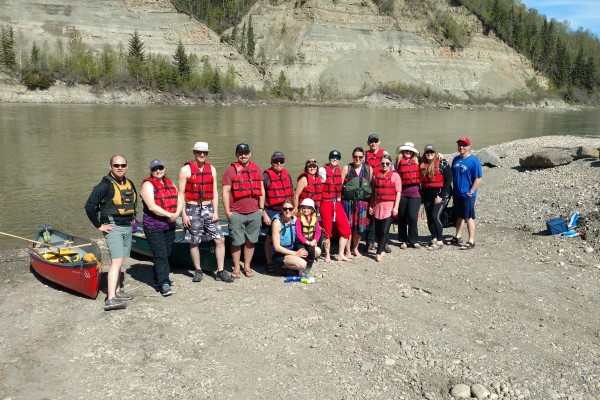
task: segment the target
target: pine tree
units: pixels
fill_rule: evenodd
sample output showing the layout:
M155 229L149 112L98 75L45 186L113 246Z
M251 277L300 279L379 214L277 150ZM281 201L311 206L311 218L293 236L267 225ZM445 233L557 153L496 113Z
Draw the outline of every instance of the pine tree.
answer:
M38 48L35 41L34 41L31 49L29 62L30 62L31 67L36 70L39 68L40 58L40 51L39 46Z
M253 28L252 23L252 16L250 15L248 23L247 38L247 55L250 60L252 60L254 56L255 50L255 40Z
M145 57L144 50L144 45L139 35L137 30L135 30L133 35L130 39L128 43L127 64L127 68L131 76L135 78L138 83L143 73Z
M559 88L570 84L569 80L571 75L571 67L570 56L567 49L565 44L558 38L556 45L555 56L555 64L553 70L552 77L557 88Z
M222 92L221 79L220 74L218 69L215 69L213 74L211 83L209 88L210 92L214 94L218 94Z
M184 81L186 81L190 78L191 74L191 69L188 56L185 51L184 47L181 40L180 40L177 48L173 56L174 62L173 62L177 69L179 77Z
M14 32L12 26L8 24L8 27L2 27L1 39L2 53L2 63L8 68L14 68L16 65L16 60L14 48Z
M231 44L235 47L237 47L237 42L238 30L237 25L234 25L231 36Z
M239 49L242 54L246 54L246 23L244 22L242 29L241 36L241 40L240 49Z

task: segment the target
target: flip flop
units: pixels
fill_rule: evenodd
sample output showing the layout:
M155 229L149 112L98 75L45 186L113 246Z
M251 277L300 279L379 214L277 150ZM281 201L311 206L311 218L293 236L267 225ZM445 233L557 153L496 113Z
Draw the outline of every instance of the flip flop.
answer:
M250 278L254 276L254 273L252 269L244 269L242 272L246 277Z
M474 248L476 243L467 241L467 242L460 247L460 250L469 250Z
M237 272L233 272L230 274L232 278L237 279L241 278L240 277L240 273L239 271Z

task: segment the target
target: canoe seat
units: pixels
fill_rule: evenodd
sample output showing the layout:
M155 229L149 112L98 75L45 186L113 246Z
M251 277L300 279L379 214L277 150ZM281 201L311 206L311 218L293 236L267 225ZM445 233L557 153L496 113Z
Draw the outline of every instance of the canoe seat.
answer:
M75 251L71 250L61 250L59 255L58 251L54 252L46 252L41 255L48 261L54 263L67 263L79 261L80 257L79 253Z

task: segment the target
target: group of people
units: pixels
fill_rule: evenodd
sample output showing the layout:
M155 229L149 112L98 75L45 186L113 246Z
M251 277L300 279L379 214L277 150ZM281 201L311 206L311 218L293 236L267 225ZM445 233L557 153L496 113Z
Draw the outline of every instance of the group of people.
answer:
M337 261L349 261L361 256L359 245L361 238L365 238L368 251L375 251L375 260L381 263L385 253L390 252L389 231L394 218L398 220L400 248L419 248L417 222L420 205L424 205L431 238L427 248L435 249L444 245L440 213L452 193L457 218L455 234L445 243L458 245L465 250L475 247L475 201L482 174L481 164L470 152L470 140L464 136L457 141L458 155L449 164L432 144L425 146L422 160L413 143L407 142L397 148L395 163L390 154L381 148L378 135L372 134L367 137L368 151L359 146L353 150L351 163L340 167L341 153L337 150L331 150L326 164L319 166L315 158L306 159L304 171L297 177L295 187L291 176L285 168L285 155L280 151L273 152L269 168L263 172L252 160L249 144L241 143L235 147L235 160L225 171L221 179L223 211L229 222L233 268L231 273L224 270L225 237L219 222L219 196L216 168L208 163L209 148L207 142L197 142L192 149L194 158L180 169L176 186L166 175L164 163L156 158L149 163L149 176L143 180L140 190L143 207L143 230L153 253L155 283L164 297L172 294L168 260L175 237L176 221L181 216L195 272L192 280L199 283L203 278L200 255L198 247L202 240L214 240L217 263L216 281L231 282L243 275L253 277L252 261L255 247L261 233L266 235L265 252L268 272L275 273L278 269L295 271L299 274L308 274L315 260L321 256L321 238L325 262L331 262L331 238L338 237ZM93 190L84 207L90 220L104 235L111 259L105 310L124 309L133 296L120 289L120 271L125 257L129 257L138 195L135 185L125 177L128 163L123 155L114 155L109 162L110 171ZM462 232L465 222L470 238L463 245Z

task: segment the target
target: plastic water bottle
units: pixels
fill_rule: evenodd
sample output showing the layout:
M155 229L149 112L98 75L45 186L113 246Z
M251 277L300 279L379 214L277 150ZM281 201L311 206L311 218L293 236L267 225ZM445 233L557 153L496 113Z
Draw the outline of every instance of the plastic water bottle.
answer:
M313 277L303 277L301 280L302 283L305 284L310 284L315 283L315 278Z
M579 213L578 210L574 210L569 216L567 220L567 225L569 229L570 229L576 226L579 217Z
M301 282L303 278L304 279L306 278L302 276L289 276L287 277L286 277L284 282L287 283L297 282Z

